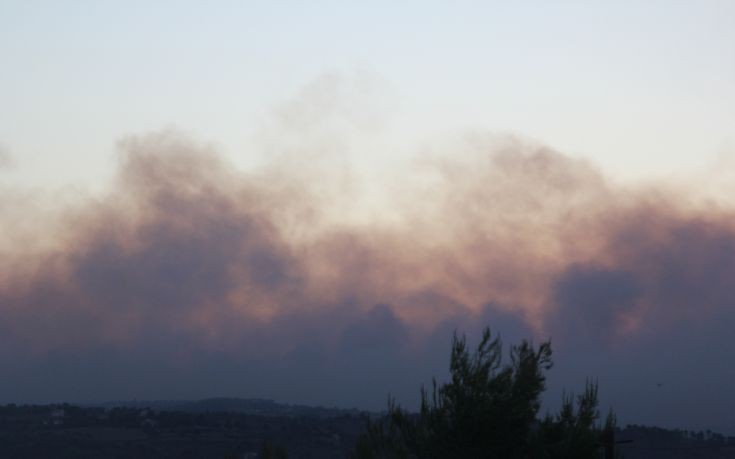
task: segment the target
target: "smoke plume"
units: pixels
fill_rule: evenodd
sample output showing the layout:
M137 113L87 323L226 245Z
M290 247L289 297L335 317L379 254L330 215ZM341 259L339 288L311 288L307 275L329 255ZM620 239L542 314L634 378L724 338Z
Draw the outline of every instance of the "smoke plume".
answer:
M240 171L211 148L175 133L163 132L123 140L116 181L106 194L64 200L51 205L20 190L8 190L0 201L4 230L0 240L0 364L4 369L0 385L5 401L195 398L218 395L261 396L291 401L381 409L389 391L409 406L416 402L418 385L445 373L452 331L475 333L486 323L511 343L521 338L551 339L558 359L550 377L552 389L577 388L587 376L599 379L604 403L612 404L624 420L732 430L735 372L728 359L735 349L730 333L735 327L735 227L732 207L699 197L692 189L663 185L621 185L591 165L541 146L513 139L470 142L417 163L388 188L380 213L359 210L357 192L344 185L345 175L273 164L258 170Z

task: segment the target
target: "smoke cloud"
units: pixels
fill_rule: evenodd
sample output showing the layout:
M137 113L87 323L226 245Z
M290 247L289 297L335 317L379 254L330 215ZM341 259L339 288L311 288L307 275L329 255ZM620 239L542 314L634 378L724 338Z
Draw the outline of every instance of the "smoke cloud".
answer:
M0 170L12 167L15 165L15 161L7 147L0 143Z
M122 140L117 180L104 196L76 197L52 204L11 189L0 201L4 229L0 242L0 356L2 401L35 401L178 398L230 395L381 409L390 391L410 407L417 402L418 385L445 374L451 336L455 329L475 336L486 323L510 344L522 338L553 339L557 365L550 374L551 396L559 398L561 388L577 389L587 376L599 379L604 404L612 404L624 421L733 431L735 369L729 361L735 347L730 333L735 327L735 223L732 207L701 198L692 189L661 185L633 186L616 183L590 164L518 139L472 139L420 161L388 187L382 213L361 212L343 173L274 165L253 171L240 171L211 148L169 131Z

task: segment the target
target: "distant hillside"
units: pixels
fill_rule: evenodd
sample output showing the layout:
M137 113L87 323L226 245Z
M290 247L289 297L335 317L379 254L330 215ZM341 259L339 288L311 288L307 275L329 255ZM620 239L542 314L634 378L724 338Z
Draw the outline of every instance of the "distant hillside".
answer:
M674 459L697 458L720 459L735 459L735 437L726 437L721 434L709 431L700 431L672 430L655 427L635 425L629 425L616 432L616 440L624 443L619 444L618 449L624 459Z
M226 412L275 417L299 417L320 418L324 419L337 417L369 414L356 409L346 409L285 404L266 399L249 399L221 397L193 401L187 400L118 401L100 403L92 406L113 407L123 407L146 408L165 411L175 411L193 413Z
M272 414L280 410L289 410L288 406L266 401L259 401L216 399L216 401L186 402L132 402L128 404L112 402L106 406L81 406L66 404L42 405L0 405L0 458L79 459L162 459L259 458L268 444L285 451L291 459L309 458L342 459L348 456L361 432L366 428L368 417L347 415L336 417L322 417L290 414L284 417ZM268 415L236 412L235 409L256 409L269 412ZM161 409L162 406L188 407L195 411ZM333 410L315 408L313 412L325 415ZM290 408L290 413L299 413L299 408Z

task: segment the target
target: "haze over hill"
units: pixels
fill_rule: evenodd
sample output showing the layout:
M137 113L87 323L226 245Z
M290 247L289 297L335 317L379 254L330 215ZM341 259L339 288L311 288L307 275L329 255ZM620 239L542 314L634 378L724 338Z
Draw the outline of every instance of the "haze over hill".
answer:
M283 401L378 409L390 391L410 406L417 385L445 372L446 346L454 329L473 331L487 323L510 341L523 337L552 338L557 355L549 393L557 394L589 376L600 380L603 405L613 404L623 420L730 432L733 374L726 363L734 318L730 280L735 272L733 210L682 186L618 186L592 165L539 145L510 139L458 144L453 156L438 157L390 186L392 200L383 214L355 213L349 203L360 203L340 174L274 166L253 172L238 171L213 150L172 132L162 132L125 140L114 188L104 196L82 196L46 209L20 189L8 189L2 200L4 224L0 298L3 331L0 358L9 372L0 384L6 401L34 401L197 398L227 394L276 398Z

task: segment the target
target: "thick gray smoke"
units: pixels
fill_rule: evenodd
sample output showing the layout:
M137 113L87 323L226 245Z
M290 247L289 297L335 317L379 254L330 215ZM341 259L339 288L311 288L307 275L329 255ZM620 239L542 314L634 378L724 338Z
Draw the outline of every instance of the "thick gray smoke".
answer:
M693 199L683 189L617 186L592 166L542 147L507 141L502 147L479 144L461 159L432 161L421 166L422 179L399 183L385 212L392 218L341 218L339 197L326 195L328 176L299 175L294 168L274 166L248 173L239 171L213 151L172 133L161 133L125 140L116 183L105 197L88 197L50 209L31 204L23 193L10 190L0 201L5 219L0 270L0 389L4 402L119 399L188 398L227 395L381 409L389 392L409 406L416 406L419 385L446 374L449 345L454 329L474 335L487 324L510 344L522 338L552 339L557 364L550 374L550 404L560 398L561 388L578 389L587 377L598 378L604 405L612 404L623 421L733 431L735 369L729 361L735 346L730 334L735 327L735 228L732 209Z

